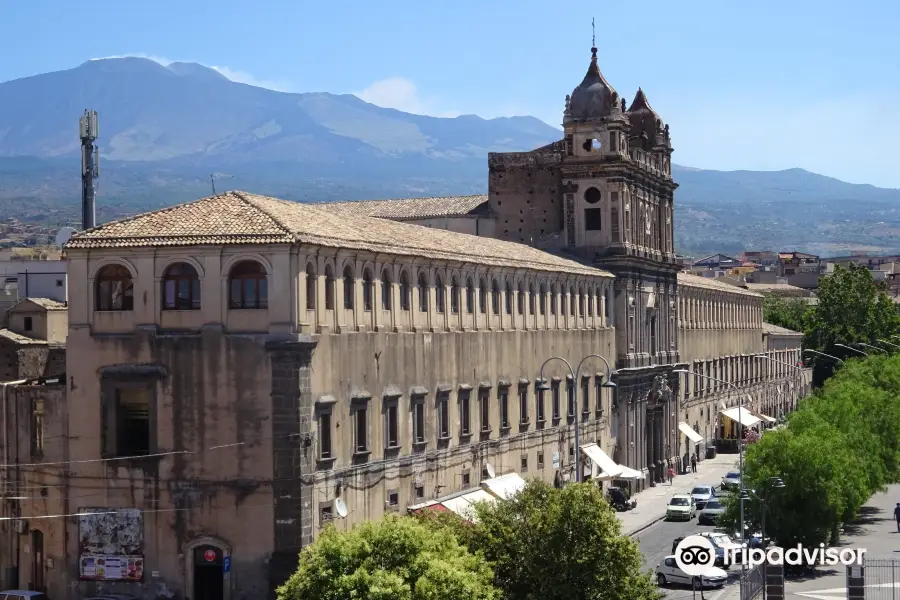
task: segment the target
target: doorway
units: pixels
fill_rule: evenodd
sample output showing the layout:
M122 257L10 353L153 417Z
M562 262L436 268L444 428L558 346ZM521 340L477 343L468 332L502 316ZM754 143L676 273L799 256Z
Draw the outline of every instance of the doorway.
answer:
M210 545L203 545L194 549L194 556L193 591L192 600L224 600L224 557L221 549Z
M32 558L33 556L31 583L31 590L41 592L45 592L44 571L44 542L42 532L37 530L32 530Z

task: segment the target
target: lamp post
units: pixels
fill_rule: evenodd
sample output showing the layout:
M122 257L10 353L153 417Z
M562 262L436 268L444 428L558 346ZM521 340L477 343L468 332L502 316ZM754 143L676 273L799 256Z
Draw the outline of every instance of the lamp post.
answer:
M877 341L883 344L884 344L894 347L892 348L900 349L900 345L881 339L879 339L875 341Z
M865 346L865 347L873 349L879 352L884 352L882 353L888 354L889 353L885 350L881 348L865 343L860 342L853 345L856 346Z
M538 391L547 391L551 389L543 377L544 367L550 362L554 360L562 361L569 369L572 379L572 390L575 413L574 418L575 458L576 482L581 482L582 476L580 449L580 416L578 398L578 391L582 366L590 358L598 358L603 361L606 368L606 380L601 384L601 388L617 388L616 384L610 380L615 371L611 369L609 362L603 356L596 354L589 354L582 359L577 368L573 369L569 361L564 358L557 356L550 357L540 366L539 377L540 383L537 388Z
M740 484L740 488L743 489L743 479L744 475L743 468L743 457L744 447L743 440L742 407L742 402L738 407L738 420L739 430L738 437ZM686 369L677 369L672 372L699 376L714 381L726 384L736 391L740 400L742 392L738 386L731 382L713 377ZM740 497L740 521L742 544L745 538L744 519L744 499Z
M833 360L837 362L838 364L843 365L845 361L838 357L832 355L809 349L803 350L803 354L811 354L825 357Z
M868 354L858 349L848 345L836 343L835 346L838 347L844 348L860 354L864 356L868 356Z
M762 508L761 514L762 516L761 531L763 550L767 546L766 537L766 526L767 500L770 495L766 492L762 498L753 490L742 489L740 498L741 500L750 499L751 495L757 499L761 504ZM782 479L778 477L770 477L762 482L763 487L771 487L771 489L782 489L786 487ZM766 594L765 585L763 585L763 598L766 599Z
M765 354L760 354L752 356L753 358L762 359L787 366L795 370L798 374L798 386L802 388L802 377L803 369L797 365L784 361L772 358Z

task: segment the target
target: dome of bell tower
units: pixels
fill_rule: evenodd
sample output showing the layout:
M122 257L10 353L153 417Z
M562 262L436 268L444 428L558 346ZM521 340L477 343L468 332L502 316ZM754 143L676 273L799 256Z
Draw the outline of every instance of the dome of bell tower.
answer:
M597 58L597 47L591 48L592 56L588 70L582 82L572 93L567 104L565 115L565 121L583 121L607 117L620 110L618 93L614 89L605 79L599 69Z

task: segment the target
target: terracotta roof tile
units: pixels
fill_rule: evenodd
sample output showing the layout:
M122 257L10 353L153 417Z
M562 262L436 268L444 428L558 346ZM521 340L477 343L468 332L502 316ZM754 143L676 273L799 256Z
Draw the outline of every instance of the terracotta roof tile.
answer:
M4 338L17 344L44 345L48 344L45 340L35 339L13 332L7 329L0 329L0 338Z
M720 282L713 278L702 277L682 272L677 274L678 284L690 287L704 288L712 291L716 291L746 296L757 297L762 298L762 295L728 283Z
M67 304L47 298L28 297L23 299L11 307L11 310L24 303L29 302L33 303L46 310L51 311L67 310Z
M66 245L67 249L256 244L308 244L447 260L464 260L491 266L518 268L606 277L613 277L610 273L544 252L526 245L413 225L380 218L337 213L312 204L305 204L233 191L102 225L74 235Z
M321 208L342 214L348 214L382 218L396 220L409 220L429 218L467 216L484 204L488 201L488 195L474 195L468 196L417 198L381 200L354 201L316 204Z
M802 336L802 333L779 326L765 322L763 322L763 332L767 334L779 335L798 336Z

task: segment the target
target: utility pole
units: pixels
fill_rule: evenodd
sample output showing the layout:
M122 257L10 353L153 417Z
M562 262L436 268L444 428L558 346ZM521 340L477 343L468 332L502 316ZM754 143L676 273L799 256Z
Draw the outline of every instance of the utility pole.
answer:
M99 178L99 149L94 143L98 137L98 116L96 111L86 109L80 120L80 136L82 148L82 226L84 230L93 228L96 224L95 186L93 181Z

